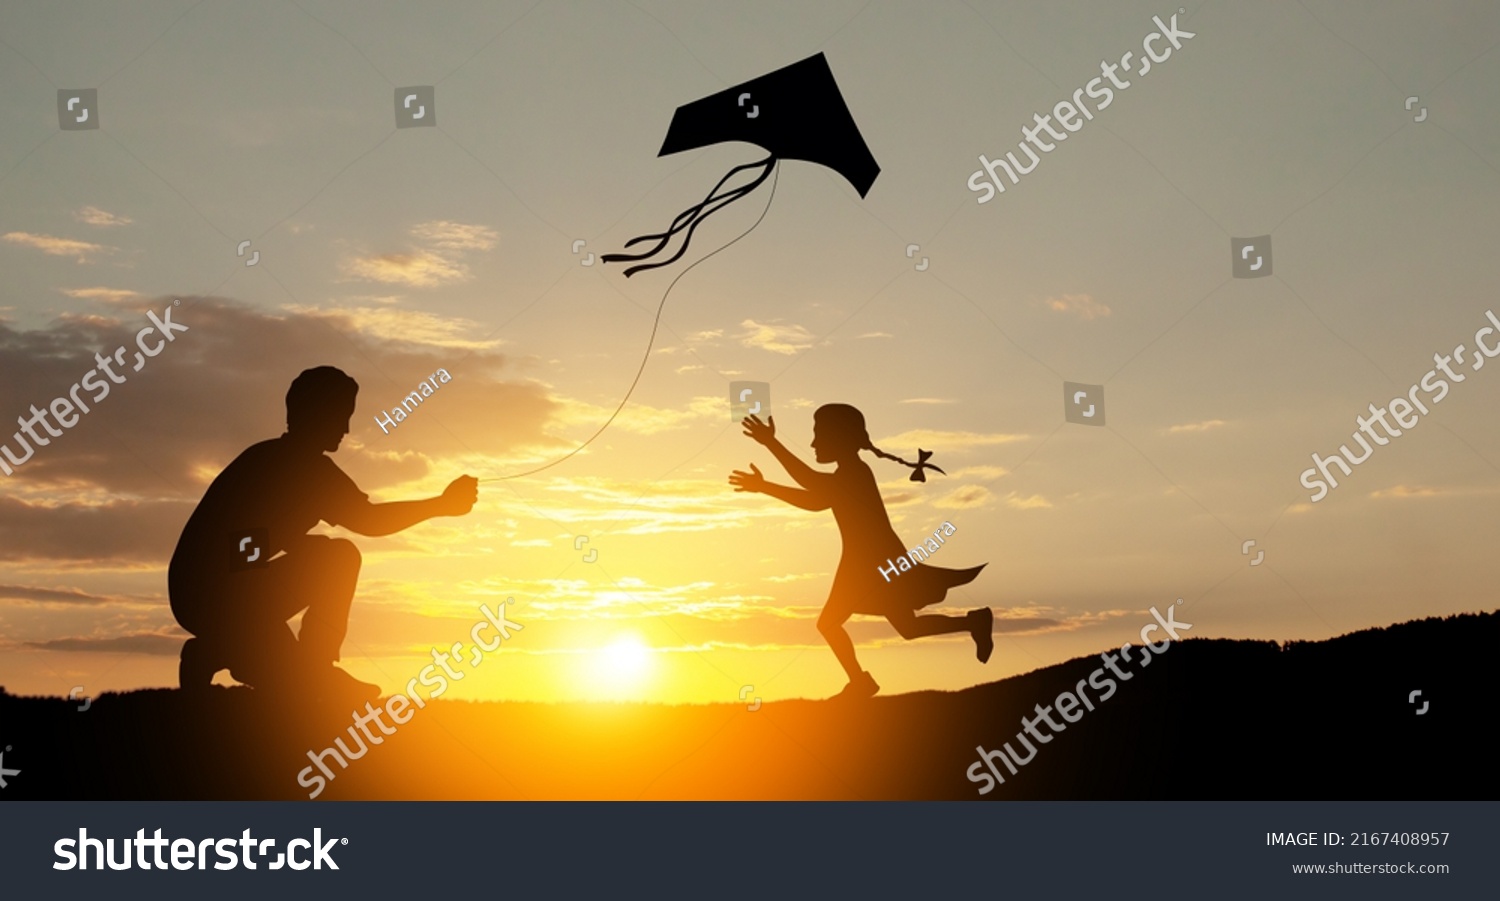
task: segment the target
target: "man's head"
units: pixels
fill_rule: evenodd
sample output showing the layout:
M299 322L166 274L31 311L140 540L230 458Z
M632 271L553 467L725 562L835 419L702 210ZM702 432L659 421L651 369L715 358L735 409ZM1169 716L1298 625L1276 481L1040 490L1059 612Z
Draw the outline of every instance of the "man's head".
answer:
M287 429L289 435L314 445L321 451L335 451L348 431L358 389L357 382L339 369L328 365L304 370L292 383L286 395Z

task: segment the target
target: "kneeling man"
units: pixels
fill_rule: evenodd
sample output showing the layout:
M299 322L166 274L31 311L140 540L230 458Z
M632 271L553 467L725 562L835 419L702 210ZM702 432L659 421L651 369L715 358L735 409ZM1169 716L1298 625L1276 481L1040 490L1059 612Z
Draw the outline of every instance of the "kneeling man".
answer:
M184 644L179 674L183 690L207 688L217 671L228 667L236 680L260 688L304 690L323 696L374 698L379 687L358 680L336 667L361 564L359 549L348 540L307 533L321 521L367 536L387 536L434 517L467 515L477 498L477 480L467 475L451 482L440 497L375 505L326 454L335 451L348 431L359 385L336 367L307 369L294 380L286 396L287 430L282 436L251 445L214 479L184 528L169 567L170 606L179 624L195 637ZM305 610L299 634L294 637L287 620Z

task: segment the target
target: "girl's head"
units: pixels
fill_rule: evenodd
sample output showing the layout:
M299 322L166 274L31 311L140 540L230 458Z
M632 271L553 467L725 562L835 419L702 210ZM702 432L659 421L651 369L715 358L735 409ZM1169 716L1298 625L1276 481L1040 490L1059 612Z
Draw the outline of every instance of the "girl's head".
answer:
M857 408L846 404L829 404L819 407L814 414L814 437L811 445L818 463L842 462L856 457L860 450L872 448L863 415Z
M868 450L880 457L913 468L912 481L925 481L924 469L942 470L925 461L931 456L930 452L920 450L918 463L911 463L875 447L869 437L863 414L855 407L845 404L829 404L819 407L814 414L814 437L811 445L818 463L841 463L857 459L859 451Z

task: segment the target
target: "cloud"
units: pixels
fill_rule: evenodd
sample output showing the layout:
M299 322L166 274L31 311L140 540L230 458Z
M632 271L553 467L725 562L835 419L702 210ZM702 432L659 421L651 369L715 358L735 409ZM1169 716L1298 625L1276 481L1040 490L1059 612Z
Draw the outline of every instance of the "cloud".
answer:
M462 258L470 252L491 250L498 242L498 234L485 226L438 220L416 224L409 232L418 244L406 252L389 252L357 256L344 260L339 266L345 278L424 288L465 281L472 276Z
M130 224L134 221L128 217L113 214L94 206L86 206L72 213L75 220L95 227L116 227Z
M180 653L186 634L176 635L166 635L158 633L136 633L128 635L104 638L67 638L36 642L25 642L26 647L50 651L98 653L129 653L160 656L176 656Z
M430 287L466 280L469 276L469 268L432 251L417 251L412 253L390 253L347 259L341 265L341 272L348 278L414 287Z
M1372 491L1369 496L1374 499L1402 499L1436 497L1446 492L1423 486L1414 486L1399 485L1386 489Z
M12 497L0 498L0 561L29 561L45 560L93 563L100 566L132 562L166 562L181 530L192 508L185 502L113 500L102 503L73 502L61 503L32 502Z
M51 589L28 586L0 584L0 600L13 600L48 603L83 604L107 604L111 599L106 597L87 593L77 589Z
M410 233L418 239L438 249L447 251L490 250L498 243L498 236L496 232L484 226L440 220L421 223L413 227Z
M90 287L92 288L58 289L65 295L73 298L99 300L111 303L118 303L139 298L140 294L133 290L102 287Z
M348 311L263 311L215 298L183 297L171 320L188 328L138 373L128 363L115 369L126 378L77 420L3 480L5 496L0 496L0 560L55 560L112 567L158 565L170 555L183 524L211 478L247 447L284 431L286 386L302 370L314 365L336 365L361 383L351 433L334 459L365 491L428 479L437 460L482 473L510 471L525 461L548 458L575 445L552 432L567 427L559 418L566 402L542 384L516 376L509 357L488 346L458 347L435 322L426 341L383 341L381 331ZM96 369L95 352L135 346L135 335L149 320L138 311L115 307L109 315L64 316L44 327L26 330L0 321L0 414L13 418L31 406L46 407ZM396 436L383 434L373 416L398 402L440 366L453 377ZM158 298L140 305L160 311L171 304ZM0 439L19 454L10 426Z
M878 332L869 332L858 335L856 339L889 339L894 337L892 333L876 331Z
M932 506L942 509L969 509L983 506L989 502L993 497L992 493L983 486L974 485L961 487L951 492L947 495L932 502Z
M1188 423L1171 426L1168 430L1169 434L1190 433L1202 432L1221 427L1227 423L1223 420L1213 419L1192 423Z
M963 431L912 430L883 438L876 443L884 449L920 447L935 451L968 449L1006 444L1028 439L1030 435L998 433L985 434Z
M1370 492L1369 497L1373 499L1414 499L1438 497L1460 497L1464 498L1492 496L1500 492L1500 488L1480 485L1468 486L1451 485L1446 487L1410 486L1404 484Z
M1047 298L1044 302L1046 307L1056 312L1072 315L1082 320L1089 321L1109 316L1111 312L1109 307L1095 300L1088 294L1064 294L1059 296Z
M1024 497L1013 491L1006 495L1005 500L1006 504L1014 509L1021 510L1050 508L1054 505L1041 495L1037 494Z
M957 479L978 479L984 481L989 481L997 479L1009 474L1009 470L1002 467L985 465L978 465L948 471L951 477Z
M746 504L742 496L726 490L721 475L709 479L654 480L646 493L638 481L585 477L552 479L541 496L533 496L529 502L534 511L553 522L613 526L606 530L617 535L649 535L673 532L704 532L722 529L746 529L758 521L786 522L800 518L803 514L790 506L766 504Z
M745 347L755 347L775 353L787 355L793 355L814 345L815 339L806 329L798 325L783 325L778 322L762 323L747 318L740 325L746 330L737 337Z
M806 573L789 574L777 576L770 576L764 577L764 581L780 584L815 579L825 577L828 573L820 572Z
M503 340L494 338L476 339L468 337L490 328L472 320L441 316L423 311L383 307L351 307L317 308L288 305L286 309L314 318L336 318L345 321L364 335L386 341L407 342L441 348L487 349L503 344Z
M23 232L9 232L2 236L4 240L34 249L50 255L75 257L77 263L83 264L88 263L90 256L114 253L116 248L77 240Z
M957 403L955 399L927 398L912 398L899 401L899 403L905 404L928 405L948 405Z
M698 423L719 420L724 414L725 403L722 397L698 396L690 399L683 407L660 408L634 402L619 413L611 427L643 435L650 435L686 428ZM562 400L556 419L561 424L595 426L609 418L614 409L575 400Z

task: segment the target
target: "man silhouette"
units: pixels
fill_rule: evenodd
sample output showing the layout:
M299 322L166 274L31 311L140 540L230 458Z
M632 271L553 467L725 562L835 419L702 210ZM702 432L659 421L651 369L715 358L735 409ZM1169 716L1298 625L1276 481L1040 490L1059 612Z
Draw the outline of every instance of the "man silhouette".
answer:
M361 562L359 550L351 541L308 533L320 520L366 536L387 536L434 517L470 513L477 496L477 480L466 475L452 482L440 496L423 500L374 504L330 458L348 432L359 385L334 366L307 369L293 381L286 395L287 429L283 435L248 447L216 477L186 524L169 565L169 597L174 617L193 636L183 646L179 675L183 690L206 689L217 671L228 667L236 680L265 690L305 689L316 695L364 700L378 695L378 686L357 680L337 667ZM305 610L299 634L294 639L287 620Z

